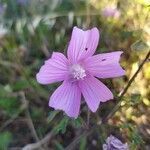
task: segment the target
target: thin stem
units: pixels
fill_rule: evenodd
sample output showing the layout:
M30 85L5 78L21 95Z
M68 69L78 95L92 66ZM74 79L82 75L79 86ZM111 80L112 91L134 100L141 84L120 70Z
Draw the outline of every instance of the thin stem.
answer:
M86 5L87 5L86 8L86 26L88 29L91 21L91 15L89 14L91 14L89 2L87 2Z
M72 143L68 145L65 149L66 150L70 150L74 148L72 147L76 147L75 146L80 140L80 139L90 135L93 131L94 130L96 129L94 127L93 129L88 131L89 132L85 131L80 135L76 137L75 138L72 142Z
M39 139L37 135L36 131L34 127L34 125L29 112L28 108L26 108L25 113L26 116L28 121L28 124L32 134L36 141L39 141ZM28 103L27 99L26 101L25 93L24 92L20 92L20 94L22 98L23 103Z
M94 125L90 130L82 132L84 133L74 139L65 149L66 150L70 150L74 148L74 147L80 140L82 138L85 136L87 136L92 133L95 129L99 127L99 125L105 124L105 122L109 121L107 120L111 118L120 107L121 105L120 106L123 97L134 80L135 78L138 74L142 68L143 66L149 58L150 56L150 51L149 51L145 58L142 62L138 69L129 81L127 85L123 91L118 99L119 99L118 103L117 104L112 110L106 117L103 121L98 124Z
M12 115L12 117L3 124L0 128L0 132L9 125L16 119L17 119L18 116L27 109L28 105L28 103L24 102L23 101L19 109L19 110L16 114Z
M90 111L88 107L87 114L87 126L89 130L90 120Z
M109 117L110 119L120 107L122 105L120 105L122 101L122 99L125 94L134 80L140 71L147 60L149 59L150 55L150 51L149 51L145 58L142 62L137 70L129 81L127 85L126 86L118 99L118 103L116 105L112 110L104 119L102 122L104 122L108 121Z
M42 139L36 143L28 144L21 149L23 150L33 150L38 149L43 145L47 143L54 134L54 132L52 131L50 132Z
M33 136L36 141L37 142L41 141L40 140L36 132L32 119L30 115L30 113L28 107L27 107L25 111L25 113L27 120L28 125ZM20 92L21 98L23 99L21 99L23 103L28 103L27 98L26 100L25 93L24 92ZM41 147L40 145L40 149L43 150L45 150Z

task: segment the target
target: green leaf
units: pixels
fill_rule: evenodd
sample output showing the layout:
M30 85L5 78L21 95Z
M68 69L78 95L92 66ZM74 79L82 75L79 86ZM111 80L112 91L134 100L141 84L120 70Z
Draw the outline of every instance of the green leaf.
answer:
M63 146L59 143L60 142L55 141L56 150L64 150Z
M78 149L83 150L87 149L86 148L86 144L87 144L86 138L82 138L80 142L80 148Z
M125 123L121 125L120 124L120 128L125 129L127 130L129 137L129 139L128 139L130 142L130 146L131 150L139 149L137 148L140 146L142 145L140 144L144 144L144 142L138 131L135 126L130 123Z
M131 49L135 51L146 51L150 49L146 42L145 43L142 39L137 41L131 45Z
M7 150L8 148L8 146L12 138L11 133L9 132L2 132L4 133L0 133L0 149L3 150Z
M11 91L10 87L8 85L4 86L0 85L0 97L7 97Z
M8 115L10 116L18 111L18 109L16 109L20 107L18 106L19 104L17 100L18 99L11 97L13 98L8 98L4 97L6 98L0 98L0 108L4 109L4 110L7 114Z
M135 105L140 103L141 101L141 95L137 93L138 94L132 94L131 97L131 102L130 100L131 104L131 105Z
M13 83L12 87L14 91L18 91L28 88L30 86L28 82L26 81L28 80L21 80L17 81L14 85Z
M36 120L38 120L43 117L44 110L41 108L33 106L31 112L31 117L35 119Z
M81 127L83 123L83 119L80 117L76 118L78 119L72 120L73 127L74 126L76 128L80 128Z
M143 145L143 139L142 138L136 129L133 130L135 131L130 132L130 135L131 147L134 147L134 149L137 149L139 145L140 146L142 143Z
M55 130L56 133L60 132L64 134L66 132L66 128L69 122L69 118L65 117L64 117L56 127Z
M47 122L50 123L55 117L59 112L60 111L54 111L50 112L50 113L47 119Z

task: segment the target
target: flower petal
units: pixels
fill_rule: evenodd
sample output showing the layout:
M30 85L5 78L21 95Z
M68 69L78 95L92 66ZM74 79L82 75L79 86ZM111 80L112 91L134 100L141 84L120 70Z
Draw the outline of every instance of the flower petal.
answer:
M45 63L41 68L39 72L37 73L36 77L38 82L42 84L47 84L55 82L62 81L66 78L68 74L68 70L67 65L68 67L68 61L66 57L62 54L57 52L54 52L52 55L52 57L46 61L45 62Z
M98 109L100 102L104 102L108 100L113 99L113 95L109 89L101 82L97 79L93 77L89 76L91 77L84 78L86 79L80 81L79 84L79 86L84 97L86 102L87 102L88 106L91 110L91 111L95 112Z
M71 117L76 118L78 117L80 106L81 97L81 93L78 87L77 83L73 83L66 81L64 81L62 85L58 87L52 95L49 102L49 106L54 108L57 109L65 111L66 114Z
M96 50L99 40L99 32L97 28L93 28L90 30L84 31L76 27L74 27L73 30L71 39L69 44L67 53L68 57L69 60L73 63L75 63L81 59L85 57L88 57L93 55Z
M120 55L123 53L120 51L116 51L118 52L113 52L109 53L99 54L86 59L84 63L85 63L86 69L93 75L100 78L107 78L118 77L124 75L125 75L125 72L122 68L119 63L120 57Z

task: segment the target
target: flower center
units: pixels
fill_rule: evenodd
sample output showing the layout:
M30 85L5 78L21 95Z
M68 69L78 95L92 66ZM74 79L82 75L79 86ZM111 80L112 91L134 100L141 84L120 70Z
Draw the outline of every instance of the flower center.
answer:
M71 69L71 74L73 77L73 78L78 80L83 79L86 75L84 68L80 65L78 64L74 64L73 66L72 64L70 71Z

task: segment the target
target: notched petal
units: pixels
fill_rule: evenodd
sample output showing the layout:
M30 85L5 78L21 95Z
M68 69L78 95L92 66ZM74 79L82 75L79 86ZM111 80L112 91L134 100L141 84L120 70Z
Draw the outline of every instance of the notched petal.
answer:
M122 53L122 51L119 51L115 52L107 53L95 55L91 57L86 59L84 62L85 65L87 70L93 75L99 78L110 78L117 77L125 75L125 70L123 70L123 69L119 63L120 57Z
M70 42L68 48L67 52L68 58L72 63L75 63L81 60L82 59L86 58L93 55L96 50L99 40L99 32L97 28L93 28L90 30L88 30L84 31L76 27L74 27L73 30Z

